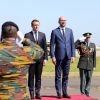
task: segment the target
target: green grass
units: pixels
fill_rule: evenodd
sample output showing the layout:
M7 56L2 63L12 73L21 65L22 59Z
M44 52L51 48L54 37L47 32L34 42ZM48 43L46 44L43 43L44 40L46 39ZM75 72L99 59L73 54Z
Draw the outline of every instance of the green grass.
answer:
M96 51L100 51L100 49L96 49Z
M50 57L49 58L47 64L45 65L43 71L43 75L45 73L50 75L50 74L54 73L55 67L52 63L52 61ZM75 61L76 62L71 64L70 72L78 72L78 70L77 66L78 60L80 58L77 57ZM100 72L100 57L97 57L96 63L96 67L95 72Z

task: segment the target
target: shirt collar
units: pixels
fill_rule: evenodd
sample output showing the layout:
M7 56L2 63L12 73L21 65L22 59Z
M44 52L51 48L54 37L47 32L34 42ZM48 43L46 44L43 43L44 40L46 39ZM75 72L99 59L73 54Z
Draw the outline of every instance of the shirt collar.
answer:
M35 39L36 39L36 36L37 34L37 40L38 38L38 30L37 33L35 36L35 32L36 31L32 30L32 33Z
M33 34L37 33L38 35L38 30L36 33L33 29L32 32Z
M64 29L64 31L66 27L63 27L63 28L59 26L60 30Z

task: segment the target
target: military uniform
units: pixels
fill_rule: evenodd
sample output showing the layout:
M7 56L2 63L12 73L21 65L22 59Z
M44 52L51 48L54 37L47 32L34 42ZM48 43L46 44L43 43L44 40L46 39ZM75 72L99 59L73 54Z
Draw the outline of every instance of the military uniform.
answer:
M78 66L80 74L80 89L81 93L86 95L89 96L90 89L91 79L94 67L96 67L96 48L95 44L90 42L88 45L86 41L85 41L81 43L79 42L78 41L75 45L78 50L80 53L79 52L80 56L78 64ZM82 48L82 47L79 45L82 45L85 49L83 53ZM87 48L88 50L86 53Z
M41 48L30 41L26 39L23 41L28 45L30 46L26 46L22 48L20 47L15 43L17 41L10 41L6 39L0 43L0 100L30 100L29 94L27 92L27 82L26 78L27 79L26 75L28 71L27 71L29 67L28 64L34 63L37 60L40 59L40 58L43 54L43 50ZM34 59L34 62L33 61Z
M23 43L27 44L26 45L25 47L19 47L16 43L16 39L18 36L17 31L18 33L19 29L17 25L14 22L8 21L4 23L3 22L1 33L2 42L0 42L0 100L30 100L29 94L27 92L27 81L26 74L29 67L28 65L32 63L34 63L41 58L43 54L43 50L37 45L32 42L28 39L23 39Z

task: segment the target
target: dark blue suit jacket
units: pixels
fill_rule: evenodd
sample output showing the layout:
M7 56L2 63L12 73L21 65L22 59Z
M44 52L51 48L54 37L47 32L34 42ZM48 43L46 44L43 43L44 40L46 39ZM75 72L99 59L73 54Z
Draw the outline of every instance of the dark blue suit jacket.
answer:
M44 56L41 58L46 59L48 60L47 45L46 44L46 37L44 33L40 32L38 32L38 44L44 51ZM35 42L35 41L32 31L28 33L26 33L24 37L27 38L29 38L31 41Z
M72 30L68 28L65 28L65 38L66 38L65 40L61 32L59 27L55 29L54 29L51 34L50 47L50 53L51 57L56 57L56 59L60 60L65 59L63 58L67 56L69 60L70 59L72 59L70 58L75 56L75 52L74 39Z

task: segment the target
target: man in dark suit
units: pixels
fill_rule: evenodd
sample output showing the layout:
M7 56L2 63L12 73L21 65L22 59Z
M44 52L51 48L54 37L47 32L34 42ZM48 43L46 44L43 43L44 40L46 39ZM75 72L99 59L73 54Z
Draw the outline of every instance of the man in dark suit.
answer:
M82 41L78 40L75 42L75 46L77 50L78 49L80 56L78 66L80 74L80 91L82 95L86 95L89 96L90 94L90 89L91 79L93 71L93 70L96 66L96 48L95 44L90 42L90 40L92 33L88 32L86 33L83 34L83 35L85 38L85 40L81 42Z
M50 46L50 53L52 60L53 64L54 62L55 68L55 86L57 94L57 96L59 99L62 98L61 94L61 90L62 91L64 99L65 98L70 98L70 97L67 92L68 80L69 71L70 67L70 62L74 62L75 56L75 52L74 39L72 30L66 27L66 18L63 16L62 15L59 19L59 24L60 26L52 31L51 35ZM62 80L61 79L61 73L62 75ZM62 83L61 85L61 80L62 82Z
M43 65L46 64L48 57L47 53L46 38L45 34L41 32L39 32L39 28L40 22L36 19L35 19L31 22L32 30L32 31L26 34L25 33L25 38L28 38L32 41L39 45L44 51L44 55L40 60L36 61L36 63L35 64L31 64L29 70L28 84L29 88L30 95L33 100L34 97L34 91L36 95L37 100L38 99L41 99L40 93L41 83L41 77L42 73ZM34 90L35 88L35 92Z

